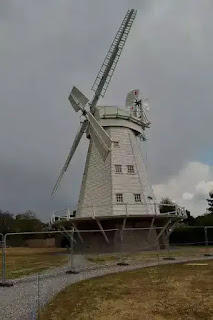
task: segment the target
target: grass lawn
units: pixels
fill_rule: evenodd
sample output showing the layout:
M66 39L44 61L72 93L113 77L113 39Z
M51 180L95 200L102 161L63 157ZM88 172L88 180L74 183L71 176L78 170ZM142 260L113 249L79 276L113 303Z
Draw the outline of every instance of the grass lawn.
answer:
M64 264L69 259L69 255L57 254L58 253L62 253L67 251L63 249L53 248L32 248L19 247L15 248L6 248L6 276L8 279L12 279L21 277L43 271L43 270ZM0 269L1 267L1 262L2 256L0 251Z
M213 320L213 261L208 260L201 263L181 264L165 265L111 275L83 281L72 285L68 287L53 298L41 313L40 320L66 320L70 319L81 320L179 320Z
M128 255L124 254L102 255L95 255L87 256L87 260L93 263L100 264L111 263L119 261L120 258L122 258L126 261L145 262L153 262L158 260L158 256L161 259L168 256L176 258L185 258L189 257L189 259L192 258L203 259L205 252L206 254L206 250L205 246L180 246L178 247L170 247L169 251L165 250L154 251L145 251L132 253ZM210 250L208 252L213 254L213 247L209 246L208 250Z

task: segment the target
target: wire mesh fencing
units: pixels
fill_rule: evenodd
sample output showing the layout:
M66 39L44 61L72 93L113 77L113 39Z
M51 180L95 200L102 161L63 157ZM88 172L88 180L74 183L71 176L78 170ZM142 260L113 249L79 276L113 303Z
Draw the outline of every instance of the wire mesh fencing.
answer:
M5 286L15 284L14 288L23 287L29 301L30 319L39 319L39 313L41 308L48 302L51 297L71 283L91 277L99 276L104 274L150 266L161 265L169 263L177 263L200 260L207 260L213 258L213 227L200 227L178 228L170 235L166 233L164 228L160 227L154 229L146 228L133 228L93 230L77 230L73 228L69 230L40 232L11 233L4 235L0 234L1 244L1 284Z
M1 252L1 283L5 284L12 280L21 279L23 280L36 278L36 274L41 274L41 277L51 277L64 272L75 273L93 268L100 268L118 264L119 265L130 264L134 265L148 263L162 263L166 260L203 259L213 256L213 227L197 227L177 228L169 237L161 226L154 229L146 228L135 228L92 230L73 230L75 229L60 231L34 232L0 234Z
M0 262L1 274L1 278L0 283L3 282L4 277L3 270L4 269L3 266L5 264L4 260L5 256L5 251L4 253L5 249L4 236L1 232L0 234L0 241L1 257Z

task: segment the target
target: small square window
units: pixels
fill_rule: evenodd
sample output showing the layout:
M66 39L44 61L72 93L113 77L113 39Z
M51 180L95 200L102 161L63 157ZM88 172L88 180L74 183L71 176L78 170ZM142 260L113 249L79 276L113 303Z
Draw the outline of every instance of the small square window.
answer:
M113 144L114 147L119 147L119 141L114 141Z
M122 173L122 166L120 165L115 165L115 172L118 173Z
M123 194L118 193L117 195L116 193L116 201L120 203L123 202Z
M141 202L141 194L134 194L135 200L135 202Z
M132 165L127 165L127 172L130 174L134 174L134 166Z

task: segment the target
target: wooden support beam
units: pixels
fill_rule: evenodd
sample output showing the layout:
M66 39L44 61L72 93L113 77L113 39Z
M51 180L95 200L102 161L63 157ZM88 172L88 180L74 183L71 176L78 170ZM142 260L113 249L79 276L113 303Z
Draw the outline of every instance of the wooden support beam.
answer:
M160 237L166 229L170 223L171 221L171 219L168 220L168 221L162 229L158 235L156 239L156 243Z
M148 241L150 241L151 236L151 232L152 232L155 219L155 215L152 219L149 232L148 235Z
M69 232L67 232L67 230L62 226L61 225L61 230L62 230L65 236L70 243L71 240L71 236ZM76 241L73 236L73 242L76 243Z
M107 243L109 243L109 240L105 232L104 231L104 230L99 220L95 219L104 237Z
M126 222L127 218L124 218L123 221L121 232L121 241L123 241L123 237L124 239L123 234L124 230L126 226Z
M84 241L75 223L73 221L72 224L77 233L79 238L82 243L84 243Z
M167 232L167 237L169 238L170 235L173 231L179 222L180 221L174 221L173 225L171 227Z

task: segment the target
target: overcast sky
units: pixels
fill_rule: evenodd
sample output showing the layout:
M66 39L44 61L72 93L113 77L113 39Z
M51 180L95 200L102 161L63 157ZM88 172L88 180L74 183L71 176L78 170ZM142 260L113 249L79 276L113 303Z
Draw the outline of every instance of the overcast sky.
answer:
M212 0L148 0L139 1L111 0L105 1L101 0L1 0L0 5L0 189L0 208L14 212L20 212L29 209L35 210L44 221L48 218L51 210L69 207L74 208L77 202L88 143L84 137L54 200L50 196L51 190L67 156L79 124L79 117L71 108L67 98L73 85L77 85L90 99L93 95L90 90L108 49L128 8L138 9L137 16L106 95L100 104L123 105L128 91L139 87L145 98L149 97L151 104L151 110L149 114L152 124L144 150L151 178L157 197L168 196L182 205L186 205L195 216L205 212L207 192L213 187L213 174L212 170L213 158L213 124L213 44L212 40L213 28L212 16L213 4Z

